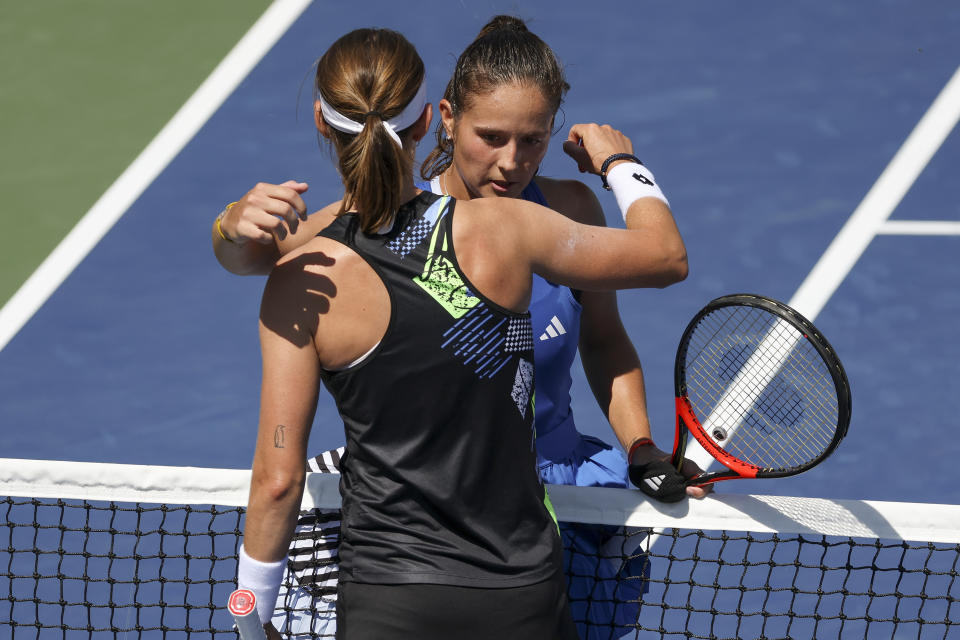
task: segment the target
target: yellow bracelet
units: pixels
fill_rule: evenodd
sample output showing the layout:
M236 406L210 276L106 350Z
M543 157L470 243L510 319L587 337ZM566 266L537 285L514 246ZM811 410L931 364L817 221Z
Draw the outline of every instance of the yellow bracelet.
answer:
M221 227L221 223L224 216L232 207L238 203L238 201L235 201L228 204L224 209L217 217L215 221L215 228L220 237L224 240L228 242L234 243L236 242L225 235Z

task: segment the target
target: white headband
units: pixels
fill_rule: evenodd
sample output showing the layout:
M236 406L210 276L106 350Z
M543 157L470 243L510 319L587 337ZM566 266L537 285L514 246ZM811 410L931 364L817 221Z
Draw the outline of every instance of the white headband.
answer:
M387 132L402 147L402 143L397 132L406 129L416 122L422 113L426 102L426 85L424 79L419 88L417 93L400 114L389 120L381 121ZM345 133L357 134L363 130L365 123L356 122L333 109L323 98L322 93L318 90L318 99L320 103L323 119L333 128Z

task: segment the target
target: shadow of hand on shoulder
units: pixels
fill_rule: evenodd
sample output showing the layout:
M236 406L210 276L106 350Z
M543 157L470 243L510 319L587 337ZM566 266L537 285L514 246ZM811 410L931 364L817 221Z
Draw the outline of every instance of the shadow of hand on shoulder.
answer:
M302 347L309 343L316 331L319 316L330 311L330 299L337 295L337 285L323 270L335 264L336 260L322 251L303 254L278 265L273 269L264 291L260 311L260 320L266 328L298 347Z

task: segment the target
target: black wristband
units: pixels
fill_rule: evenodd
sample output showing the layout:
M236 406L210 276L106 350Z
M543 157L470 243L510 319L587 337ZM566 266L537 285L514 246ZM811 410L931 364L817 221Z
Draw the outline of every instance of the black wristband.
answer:
M611 190L606 178L607 170L610 164L618 160L631 160L636 163L643 165L643 163L634 155L627 153L617 153L611 155L605 159L601 166L600 175L602 181L602 185L605 190Z

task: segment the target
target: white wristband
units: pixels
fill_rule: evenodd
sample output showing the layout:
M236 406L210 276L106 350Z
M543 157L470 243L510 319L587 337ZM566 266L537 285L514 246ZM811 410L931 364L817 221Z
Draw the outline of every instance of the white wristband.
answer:
M607 181L617 201L618 206L625 221L630 204L641 198L648 197L657 198L669 206L667 199L655 182L652 172L642 164L630 162L624 162L613 167L606 175Z
M252 558L247 553L242 544L239 551L238 571L237 578L238 588L250 590L254 594L258 616L262 624L269 622L273 615L278 596L286 562L282 560L275 562L262 562Z

